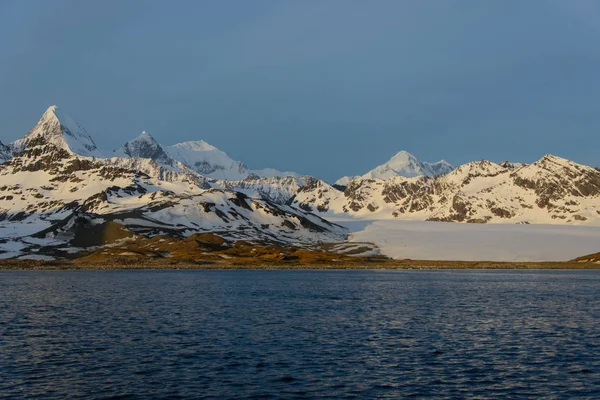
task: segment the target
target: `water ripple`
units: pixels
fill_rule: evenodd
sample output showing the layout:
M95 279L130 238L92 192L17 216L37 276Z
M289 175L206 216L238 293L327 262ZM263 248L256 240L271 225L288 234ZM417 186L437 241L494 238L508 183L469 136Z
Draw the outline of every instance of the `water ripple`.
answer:
M600 271L92 271L0 271L0 398L216 398L450 398L600 398Z

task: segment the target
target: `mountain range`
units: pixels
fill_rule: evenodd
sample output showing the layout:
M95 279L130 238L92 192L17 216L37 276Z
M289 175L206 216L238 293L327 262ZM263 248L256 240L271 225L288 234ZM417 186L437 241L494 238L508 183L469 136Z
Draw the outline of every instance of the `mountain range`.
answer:
M546 155L534 163L517 167L510 165L503 166L489 161L472 162L461 166L447 174L433 177L428 176L408 177L395 176L386 180L360 178L352 181L341 191L325 183L302 187L291 203L308 211L316 211L322 213L343 213L374 219L407 219L454 222L486 223L561 224L583 224L600 225L600 173L597 169L581 165L553 155Z
M22 138L9 144L0 144L0 257L50 258L66 257L87 249L101 249L132 237L186 237L200 233L214 233L232 243L240 240L306 247L316 243L343 242L349 232L343 227L328 220L337 217L402 220L406 219L479 223L538 223L600 225L600 171L549 154L529 165L506 162L475 161L455 168L443 160L435 163L422 162L406 151L399 152L387 162L358 177L343 177L333 185L315 177L271 169L251 170L242 162L231 159L226 153L201 140L163 146L145 131L113 152L101 151L84 128L53 105L43 115L35 127Z

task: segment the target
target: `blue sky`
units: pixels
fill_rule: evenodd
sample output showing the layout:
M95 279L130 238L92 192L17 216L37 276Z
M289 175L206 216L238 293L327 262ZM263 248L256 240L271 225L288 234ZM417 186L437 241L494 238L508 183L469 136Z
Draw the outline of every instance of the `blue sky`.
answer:
M156 1L0 0L0 141L9 142L24 135L48 106L55 103L85 126L102 148L113 149L146 129L165 145L186 140L204 139L254 168L270 167L301 172L332 180L342 175L364 173L404 148L426 162L445 159L454 164L481 159L531 162L550 152L585 164L600 166L600 2L579 0L427 1L379 0L225 1Z

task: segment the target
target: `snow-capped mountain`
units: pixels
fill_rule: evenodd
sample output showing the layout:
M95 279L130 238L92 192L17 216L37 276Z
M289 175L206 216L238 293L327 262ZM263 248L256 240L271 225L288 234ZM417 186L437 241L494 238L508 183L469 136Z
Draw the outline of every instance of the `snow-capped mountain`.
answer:
M113 156L121 158L147 158L166 168L170 168L178 172L192 172L214 180L227 181L241 181L247 178L300 177L296 172L283 172L273 169L250 170L243 162L234 160L224 152L202 140L182 142L171 146L164 146L160 144L147 132L143 132L140 136L126 143L119 149L114 152Z
M435 163L421 162L414 156L406 151L400 151L385 163L364 174L359 178L368 179L380 179L384 180L397 176L409 177L424 176L434 176L447 174L454 169L450 164L443 160ZM359 177L345 176L336 181L336 185L345 186Z
M55 146L72 154L85 157L93 157L102 158L103 156L91 137L80 125L67 115L60 112L57 106L51 106L45 112L35 127L21 139L17 140L10 145L14 154L23 150L29 142L39 137L43 137L46 142Z
M366 179L387 179L396 176L410 177L421 176L431 176L442 175L452 171L453 167L444 160L435 163L421 162L413 155L405 151L400 151L388 161L361 176Z
M243 162L233 160L224 152L200 139L199 141L188 141L165 147L166 151L170 157L185 164L191 169L204 176L216 179L225 180L241 180L246 178L249 174L248 168Z
M308 212L258 198L251 198L237 191L207 188L196 174L181 173L165 168L148 158L101 158L93 141L81 127L62 122L54 107L46 112L33 130L15 143L16 154L0 166L0 257L47 256L80 250L71 248L77 235L77 243L85 242L85 236L112 221L117 223L137 235L166 235L182 237L201 232L214 232L230 240L240 239L270 241L280 243L305 243L342 240L346 233L345 229ZM148 138L142 137L144 144L127 147L133 153L147 147ZM83 220L89 229L76 233L71 228ZM97 245L90 241L89 246Z
M423 167L425 171L424 175L429 176L437 176L444 175L451 172L454 168L453 166L444 160L433 163L423 162Z
M310 210L323 212L344 213L372 218L389 218L484 223L488 222L511 223L559 223L600 225L600 171L556 156L547 155L535 163L521 167L503 166L487 161L472 162L461 166L446 175L433 177L423 176L409 178L397 176L386 179L358 179L349 183L343 193L328 185L300 189L291 204Z
M160 144L148 133L144 131L136 138L126 143L117 150L113 152L113 158L100 160L107 164L133 170L141 171L150 176L161 180L172 181L183 177L205 188L211 188L206 177L197 173L184 164L171 158Z
M191 169L202 175L216 180L239 181L249 178L300 177L298 173L287 171L283 172L275 169L269 168L254 170L248 168L243 162L234 160L224 152L202 140L197 141L188 141L169 146L164 147L168 155L173 159L182 163Z
M138 137L124 144L121 148L114 152L113 156L124 158L128 157L135 158L144 158L154 160L157 164L174 167L175 163L174 160L169 156L158 142L147 132L143 131Z

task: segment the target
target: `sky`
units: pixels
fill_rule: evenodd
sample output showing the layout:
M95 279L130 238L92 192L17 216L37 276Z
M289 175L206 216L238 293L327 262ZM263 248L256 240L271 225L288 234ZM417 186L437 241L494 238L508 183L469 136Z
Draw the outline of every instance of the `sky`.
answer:
M47 106L55 104L85 127L101 148L113 150L145 129L163 144L203 139L254 169L269 167L312 175L332 181L343 175L360 175L384 162L400 150L409 151L423 161L446 160L455 165L480 159L533 162L549 152L591 166L600 166L600 2L592 0L415 1L393 0L289 0L158 1L0 0L0 141L7 143L21 137L33 127Z

